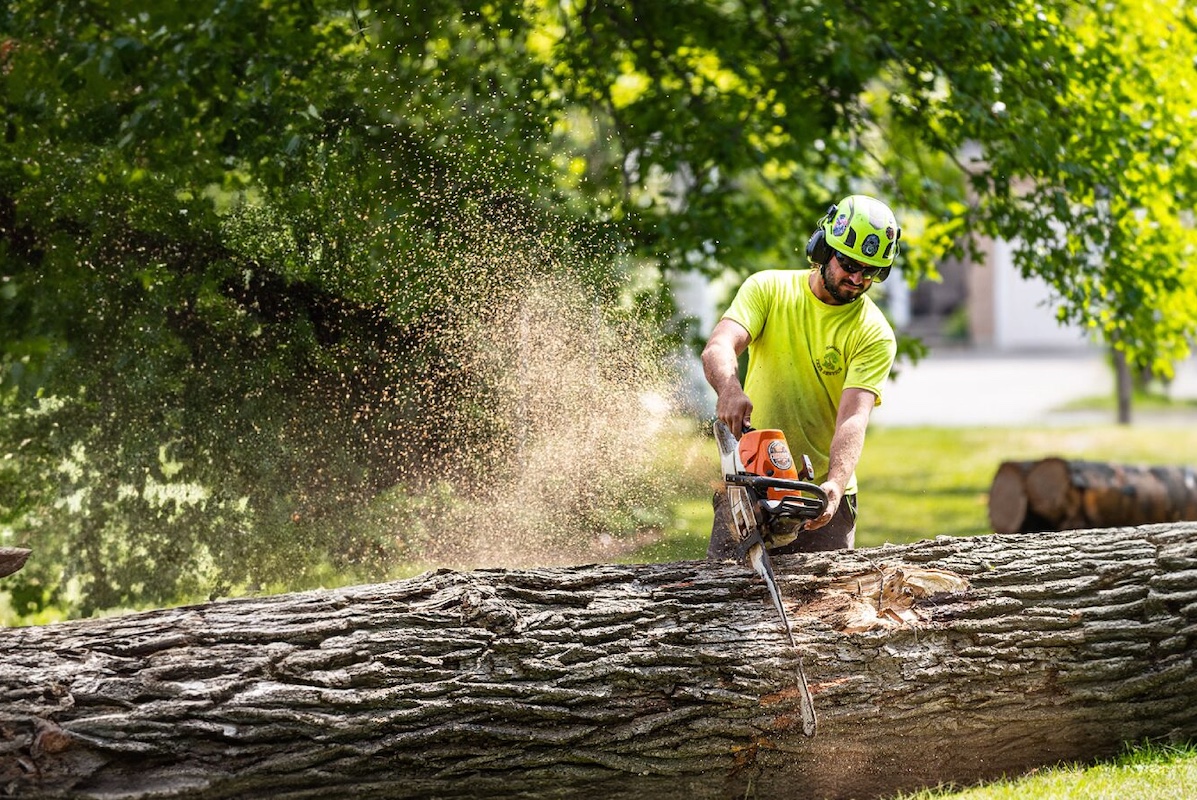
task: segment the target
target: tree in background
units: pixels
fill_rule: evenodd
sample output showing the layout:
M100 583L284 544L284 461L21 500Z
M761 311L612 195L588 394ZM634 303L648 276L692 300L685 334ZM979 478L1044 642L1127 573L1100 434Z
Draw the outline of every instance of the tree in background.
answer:
M863 184L907 207L911 235L904 261L913 277L933 276L935 260L974 233L1009 239L1024 277L1041 276L1059 293L1061 320L1082 325L1164 372L1190 352L1197 309L1192 275L1195 105L1193 61L1195 13L1182 2L1130 0L1097 6L1072 2L929 3L897 1L854 6L791 3L735 4L677 3L651 9L619 3L586 3L562 30L559 56L578 85L573 94L603 100L626 152L634 152L637 175L687 176L666 185L683 193L666 206L682 209L657 225L671 266L685 268L704 252L708 271L757 269L802 246L818 208Z
M17 612L63 605L77 612L226 591L251 583L311 583L327 568L377 576L397 560L422 556L421 508L396 501L395 516L380 521L358 509L386 490L413 497L439 482L494 482L514 468L507 396L520 391L485 359L510 342L462 343L465 330L526 299L528 286L568 285L599 309L612 298L610 256L603 225L559 202L546 147L551 120L504 105L494 88L523 51L466 11L444 8L436 41L417 28L421 15L377 17L329 3L84 3L70 13L31 1L5 11L5 103L8 125L0 188L6 304L3 309L6 425L5 523L39 552L12 591ZM434 492L427 515L441 516L451 501Z
M80 2L68 12L35 0L16 0L0 12L0 68L6 125L0 165L0 314L5 457L0 466L0 541L31 544L39 552L10 591L18 614L58 605L77 613L273 582L290 586L321 580L321 568L376 579L398 560L435 556L446 518L475 527L454 487L509 481L535 497L561 492L561 482L533 483L569 408L609 409L620 422L583 428L634 429L642 388L659 383L659 350L637 321L669 309L668 276L693 269L714 275L793 263L826 203L851 191L873 189L905 209L907 275L934 277L935 260L976 232L1012 239L1023 274L1044 276L1061 294L1063 314L1160 369L1187 354L1197 310L1191 275L1193 12L1176 3L1129 0L1095 9L1075 2L921 3L905 0L855 7L801 3L380 3L283 0L273 3ZM613 512L595 490L564 503L575 515L532 523L563 528ZM580 439L597 463L618 461L625 445ZM543 372L529 356L550 351L560 360ZM574 320L553 320L552 307L573 310Z

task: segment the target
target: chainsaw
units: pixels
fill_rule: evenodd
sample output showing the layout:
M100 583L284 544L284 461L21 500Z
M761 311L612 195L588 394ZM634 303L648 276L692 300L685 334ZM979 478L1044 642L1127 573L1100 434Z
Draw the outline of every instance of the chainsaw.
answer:
M728 503L740 555L765 582L791 647L796 647L791 625L784 608L767 548L780 543L779 539L799 533L806 522L822 515L829 500L820 486L812 482L813 470L808 456L803 453L801 469L797 468L782 431L774 429L760 430L746 429L738 442L724 422L716 420L713 427L720 454L721 465ZM801 714L804 734L813 737L816 727L816 715L800 658L798 664Z

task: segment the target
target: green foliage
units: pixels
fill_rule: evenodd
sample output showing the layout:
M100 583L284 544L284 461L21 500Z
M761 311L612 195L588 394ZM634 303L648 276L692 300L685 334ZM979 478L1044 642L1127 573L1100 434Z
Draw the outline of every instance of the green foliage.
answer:
M661 278L692 269L714 276L798 263L815 217L848 191L878 191L902 210L907 279L935 276L935 261L979 231L1014 239L1023 272L1043 276L1060 292L1065 317L1086 324L1158 374L1188 350L1197 313L1193 279L1193 12L1167 0L1126 0L1098 7L1063 0L938 3L892 0L852 9L808 2L531 3L429 2L81 0L66 10L40 0L14 0L0 9L0 414L0 541L33 545L40 555L9 586L22 615L60 604L74 614L252 585L307 584L331 570L371 576L412 553L403 528L423 518L399 501L385 521L354 510L376 497L433 495L443 479L512 481L530 441L560 430L527 414L534 387L517 375L527 361L516 317L553 324L523 303L537 286L574 312L581 297L585 326L563 325L562 340L596 330L592 395L563 380L553 408L604 392L636 417L634 387L660 379L660 347L689 337L683 320L650 334L640 321L668 319L673 305ZM571 505L591 529L604 512L587 493Z
M1197 310L1197 291L1185 276L1192 273L1197 237L1191 214L1195 181L1194 126L1197 116L1191 55L1196 45L1193 10L1166 0L1130 0L1099 6L1064 4L1033 26L1041 35L1028 69L997 77L986 122L944 116L938 121L956 144L969 138L982 142L985 163L973 179L984 229L1020 243L1014 254L1023 274L1044 277L1061 297L1061 319L1084 324L1140 361L1166 373L1190 352Z
M3 539L30 544L39 555L13 580L13 606L23 615L55 604L76 615L265 583L301 585L329 565L368 576L409 553L399 510L383 525L353 511L378 493L405 482L417 492L428 463L462 447L455 436L467 436L479 452L452 464L478 475L488 439L504 433L488 407L499 376L469 367L456 336L517 287L565 275L601 306L614 300L609 234L554 202L543 115L510 113L518 85L492 85L522 59L518 42L483 47L503 20L447 5L435 33L418 29L422 14L376 16L329 2L229 3L197 4L84 2L66 13L38 1L8 4L3 15L3 104L8 122L0 165L4 417Z

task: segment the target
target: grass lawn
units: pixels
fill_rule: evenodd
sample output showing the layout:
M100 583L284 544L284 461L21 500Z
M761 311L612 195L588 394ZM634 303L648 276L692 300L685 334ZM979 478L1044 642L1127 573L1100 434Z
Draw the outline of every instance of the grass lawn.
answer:
M1110 425L1075 427L943 429L939 428L871 428L858 469L861 505L856 544L861 547L909 542L941 535L971 535L992 532L988 518L988 491L997 468L1003 460L1030 460L1052 456L1145 465L1197 465L1197 425L1143 424L1128 426Z
M1018 779L1000 781L960 791L932 790L898 796L895 800L1104 800L1189 800L1197 796L1197 749L1190 745L1178 748L1151 746L1134 749L1116 760L1088 767L1071 765L1042 770Z

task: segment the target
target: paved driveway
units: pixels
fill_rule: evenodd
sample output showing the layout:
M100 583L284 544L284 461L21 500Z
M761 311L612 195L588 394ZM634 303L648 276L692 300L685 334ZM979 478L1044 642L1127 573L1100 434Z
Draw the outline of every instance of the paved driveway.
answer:
M1059 408L1071 400L1099 396L1112 397L1115 391L1114 373L1104 354L1091 351L1010 354L950 350L931 353L916 365L901 365L885 390L884 403L873 412L873 424L889 426L930 425L952 427L987 425L995 426L1087 422L1114 422L1114 412L1061 413ZM1197 398L1197 358L1180 364L1172 389L1173 397Z

